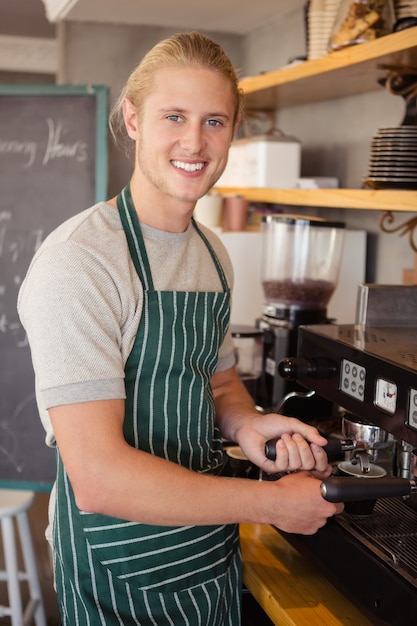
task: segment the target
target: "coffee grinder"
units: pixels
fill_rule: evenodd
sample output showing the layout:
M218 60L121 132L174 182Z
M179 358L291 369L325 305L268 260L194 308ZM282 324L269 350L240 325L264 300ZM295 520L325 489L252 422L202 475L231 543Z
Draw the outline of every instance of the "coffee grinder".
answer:
M297 333L299 325L307 325L328 323L327 306L337 284L344 242L344 223L329 221L316 217L282 214L264 215L261 221L262 253L261 268L264 299L262 316L256 323L263 332L263 348L262 373L259 381L258 404L268 411L274 410L298 417L312 417L325 414L328 407L323 405L320 398L309 399L308 409L304 410L303 401L307 391L294 381L283 378L279 371L279 365L282 360L297 353Z

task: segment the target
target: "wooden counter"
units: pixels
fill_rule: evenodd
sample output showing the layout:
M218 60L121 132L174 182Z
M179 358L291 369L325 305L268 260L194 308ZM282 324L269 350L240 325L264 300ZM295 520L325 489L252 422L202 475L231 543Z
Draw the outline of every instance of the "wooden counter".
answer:
M279 626L336 626L340 625L361 626L373 626L371 622L349 601L316 569L312 563L296 550L271 526L263 525L241 524L240 529L241 544L243 557L243 580L245 585L272 621Z

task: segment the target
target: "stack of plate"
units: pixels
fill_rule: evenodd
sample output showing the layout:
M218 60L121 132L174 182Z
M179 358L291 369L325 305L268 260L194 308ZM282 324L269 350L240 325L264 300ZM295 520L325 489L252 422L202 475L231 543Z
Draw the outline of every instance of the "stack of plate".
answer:
M308 15L308 48L307 55L309 60L316 59L328 54L329 50L329 42L332 31L337 15L341 0L311 0Z
M417 0L397 0L395 4L395 14L397 20L402 18L409 17L414 16L412 17L417 17Z
M381 128L373 138L371 146L371 152L368 170L368 174L364 180L365 184L372 188L379 189L417 189L417 126L402 126L390 128Z

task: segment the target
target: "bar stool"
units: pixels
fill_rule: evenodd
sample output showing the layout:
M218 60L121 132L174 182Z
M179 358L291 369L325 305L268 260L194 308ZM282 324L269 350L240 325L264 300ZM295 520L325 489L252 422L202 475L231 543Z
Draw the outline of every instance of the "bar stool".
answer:
M0 617L10 616L12 626L28 626L35 621L36 626L46 626L46 619L32 540L27 512L34 500L34 491L0 489L0 516L5 566L5 570L0 570L0 580L7 583L9 606L0 606ZM18 567L17 546L14 529L14 518L16 518L21 549L23 556L25 571L19 571ZM23 612L20 582L27 581L29 590L30 599Z

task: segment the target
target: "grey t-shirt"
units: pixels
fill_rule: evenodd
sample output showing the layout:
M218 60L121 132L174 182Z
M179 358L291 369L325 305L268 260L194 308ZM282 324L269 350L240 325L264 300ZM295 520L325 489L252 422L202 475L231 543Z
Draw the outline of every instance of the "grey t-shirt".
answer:
M142 286L131 259L118 211L108 203L99 203L67 221L49 235L35 255L19 293L18 310L30 344L35 375L38 407L45 430L47 445L54 445L55 441L47 409L54 406L94 400L125 398L124 367L132 347L142 312L143 300ZM209 251L191 223L185 233L170 233L141 225L156 290L181 291L222 291L222 286ZM201 226L223 266L230 288L233 282L232 266L224 246L212 231ZM217 371L223 371L234 365L235 359L230 329L220 349Z

